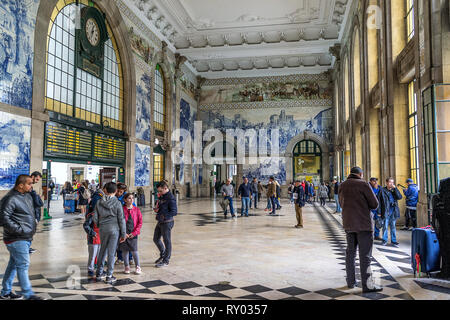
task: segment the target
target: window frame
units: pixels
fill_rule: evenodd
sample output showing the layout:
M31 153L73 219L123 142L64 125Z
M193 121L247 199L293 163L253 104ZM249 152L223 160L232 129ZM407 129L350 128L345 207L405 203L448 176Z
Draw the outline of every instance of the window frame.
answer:
M124 83L122 65L116 40L109 24L105 19L109 39L105 43L105 63L101 71L101 77L97 77L81 69L77 65L76 50L78 38L80 32L70 20L75 11L67 7L76 8L77 0L59 0L53 9L47 35L45 77L44 108L49 111L50 117L57 121L60 117L53 113L60 114L76 119L76 123L81 127L87 127L100 131L105 131L119 135L123 135L124 127ZM64 77L58 86L59 96L54 94L57 82L54 75L49 76L49 71L54 72L59 63L62 67L57 71ZM57 33L62 33L61 43L62 43L61 53L67 52L68 56L60 60L56 50L58 38ZM92 5L88 0L79 0L79 5L86 6ZM107 50L111 51L111 55L107 57ZM66 33L69 39L63 38ZM94 5L99 10L101 9Z
M167 114L166 100L167 96L166 91L166 87L164 71L158 63L155 68L155 72L154 73L155 77L154 94L154 101L153 120L153 124L155 128L155 133L158 135L163 136L166 129L166 112ZM157 120L158 118L162 118L162 123ZM161 107L162 111L160 111L158 107ZM158 80L159 80L161 84L160 86Z

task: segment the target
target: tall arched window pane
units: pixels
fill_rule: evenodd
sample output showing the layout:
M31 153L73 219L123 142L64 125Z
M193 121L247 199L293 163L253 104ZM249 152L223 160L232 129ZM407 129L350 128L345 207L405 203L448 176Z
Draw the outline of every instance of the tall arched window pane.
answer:
M154 117L154 125L156 130L163 131L165 130L165 95L164 80L161 68L158 64L155 71L155 94Z
M104 43L104 66L101 72L103 79L81 69L77 67L75 62L76 34L75 26L77 11L89 3L85 0L80 0L78 8L74 0L59 0L52 14L47 41L46 99L45 104L46 109L58 113L108 127L118 130L123 130L123 82L121 66L116 44L108 23L106 22L109 39Z

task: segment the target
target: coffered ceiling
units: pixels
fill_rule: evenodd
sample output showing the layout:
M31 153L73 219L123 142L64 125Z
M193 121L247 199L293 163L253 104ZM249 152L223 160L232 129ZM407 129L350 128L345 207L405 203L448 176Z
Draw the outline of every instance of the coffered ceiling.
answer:
M334 63L334 59L329 52L329 48L341 40L352 0L174 0L126 0L132 10L136 11L146 24L151 24L152 29L157 29L166 42L179 53L186 57L198 74L206 78L214 78L305 73L319 73L330 69Z

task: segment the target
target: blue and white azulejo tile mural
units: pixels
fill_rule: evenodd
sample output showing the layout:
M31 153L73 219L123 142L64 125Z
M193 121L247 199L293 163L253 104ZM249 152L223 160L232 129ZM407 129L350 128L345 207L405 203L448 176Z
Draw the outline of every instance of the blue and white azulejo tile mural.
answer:
M150 146L140 144L136 144L135 147L135 186L137 187L150 186Z
M150 135L150 124L151 102L151 77L145 72L138 75L137 81L136 92L136 138L144 140L149 141L151 140Z
M251 164L243 165L243 173L245 177L249 178L249 182L254 178L263 183L268 183L270 175L272 176L281 184L286 184L286 163L285 158L279 158L263 157L259 159L259 164Z
M31 119L3 112L0 112L0 190L7 190L12 188L18 175L23 174L30 174L30 147Z
M0 102L11 105L27 109L31 109L32 105L32 83L34 36L37 12L39 4L39 0L2 0L0 3Z

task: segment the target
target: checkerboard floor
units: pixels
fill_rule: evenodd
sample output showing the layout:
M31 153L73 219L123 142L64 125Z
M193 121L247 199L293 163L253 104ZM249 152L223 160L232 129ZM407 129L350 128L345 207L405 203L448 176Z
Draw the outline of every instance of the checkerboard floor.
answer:
M379 254L378 258L372 258L371 268L377 283L385 288L379 293L362 294L360 286L349 290L345 285L345 279L335 277L329 282L322 279L323 274L315 277L304 276L302 281L291 281L289 272L281 272L277 278L274 271L267 275L272 277L270 281L265 280L266 274L253 271L247 276L239 263L219 268L217 261L223 255L233 256L240 247L239 256L248 257L255 261L254 267L268 262L274 270L284 270L286 262L292 262L291 271L296 272L301 269L292 269L301 261L292 256L292 250L298 250L299 243L306 250L310 249L323 255L312 260L325 259L344 275L346 241L344 232L338 218L329 207L321 208L308 205L305 209L306 214L305 218L310 224L301 230L293 228L291 208L286 204L278 216L269 217L262 211L254 211L252 217L224 220L222 212L211 213L211 208L206 208L204 212L186 212L177 219L200 234L197 241L201 241L208 236L211 243L207 250L190 250L193 244L199 243L189 237L182 238L175 247L180 251L185 250L192 256L189 261L198 261L199 265L193 269L188 266L173 264L168 268L161 271L156 269L144 268L144 275L124 275L116 266L115 275L119 280L112 285L86 278L86 267L81 267L81 276L73 278L60 269L56 273L49 272L46 268L45 250L40 248L42 271L30 273L30 280L34 291L42 297L55 300L156 300L160 299L203 300L226 299L269 300L413 300L411 288L403 279L409 279L420 290L426 293L435 293L438 299L450 298L450 288L440 283L423 279L413 279L408 253L398 248L374 245ZM74 217L65 221L56 221L41 227L39 237L47 237L50 232L64 232L64 237L82 232L81 225L82 221ZM258 249L270 245L271 250L276 249L281 262L274 260L273 252L261 250L256 254L252 251L246 251L240 240L232 243L223 243L240 237L242 230L256 233L246 240L254 240ZM69 256L68 261L85 261L85 248L72 247L75 256ZM280 229L300 239L289 244L284 237L280 238ZM301 235L311 230L320 237L310 244L310 235ZM148 239L140 239L150 247L153 248L151 234ZM214 275L207 277L198 276L198 269ZM189 201L190 205L204 206L204 201ZM356 277L360 281L358 257L356 263ZM153 222L154 217L147 216L144 225ZM4 252L0 257L4 264L7 263L7 256ZM21 292L16 279L13 290ZM396 267L400 275L392 273L392 264ZM286 251L280 250L280 246L290 246ZM262 232L266 232L259 240L256 235ZM315 251L319 242L322 247L321 251ZM217 233L226 235L216 239ZM32 256L32 262L39 257ZM235 274L242 275L237 280Z

